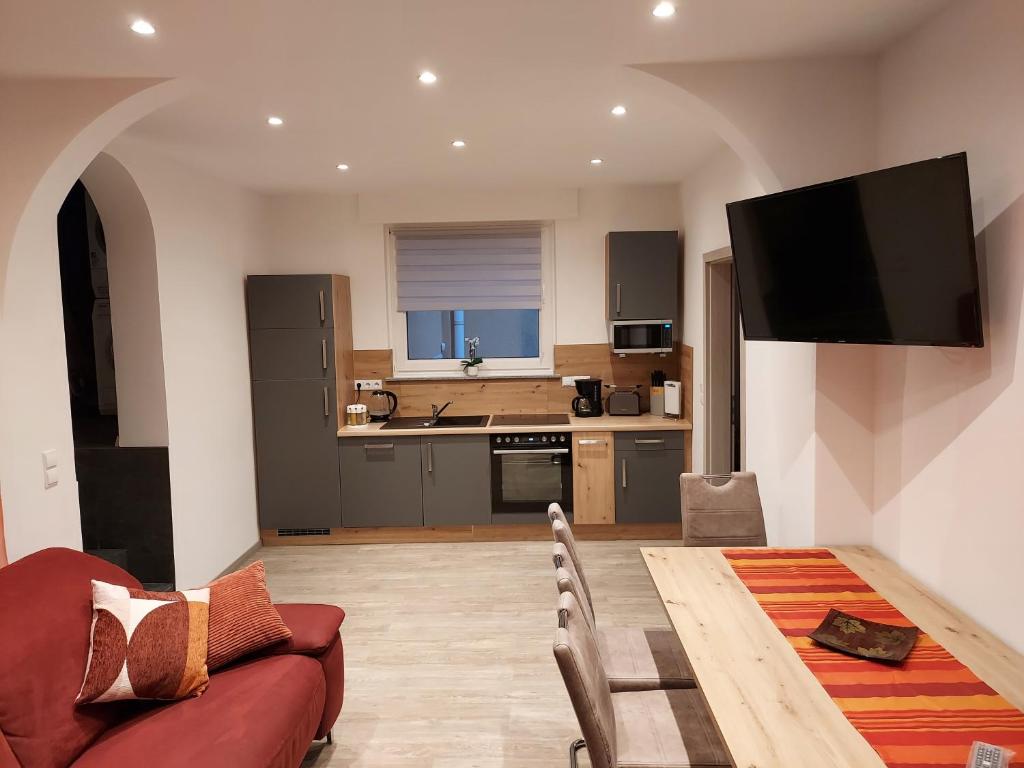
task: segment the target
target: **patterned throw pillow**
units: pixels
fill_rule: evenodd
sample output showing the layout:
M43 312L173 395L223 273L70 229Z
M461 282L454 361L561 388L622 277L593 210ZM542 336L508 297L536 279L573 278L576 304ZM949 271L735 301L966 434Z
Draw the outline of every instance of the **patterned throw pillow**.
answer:
M76 703L103 702L136 699L174 700L200 695L208 686L207 655L209 609L209 588L166 593L135 590L94 580L93 585L93 618L90 649L85 678Z
M265 568L262 561L256 561L245 568L226 575L210 583L210 613L208 667L213 671L240 657L291 637L292 633L273 604L265 582Z

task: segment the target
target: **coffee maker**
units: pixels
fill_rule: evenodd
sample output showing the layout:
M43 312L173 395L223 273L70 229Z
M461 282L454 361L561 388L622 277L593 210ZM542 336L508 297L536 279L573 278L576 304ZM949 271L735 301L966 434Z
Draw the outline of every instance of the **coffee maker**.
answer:
M572 401L572 407L575 417L597 417L603 415L602 398L602 383L600 379L576 379L575 384L578 395Z

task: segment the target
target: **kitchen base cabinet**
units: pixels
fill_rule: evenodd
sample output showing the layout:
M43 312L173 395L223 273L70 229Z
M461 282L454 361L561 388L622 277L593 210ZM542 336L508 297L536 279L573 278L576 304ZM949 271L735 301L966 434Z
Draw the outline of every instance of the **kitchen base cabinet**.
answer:
M421 450L423 524L427 526L468 525L483 525L491 522L490 450L488 437L484 435L455 435L451 436L425 436L420 440Z
M611 524L616 522L615 504L612 432L575 432L573 436L573 509L575 522L581 524Z
M615 522L620 523L681 523L681 516L679 477L684 467L683 435L679 433L650 432L646 433L618 433L615 439Z
M334 411L335 394L332 382L315 381L258 381L253 383L253 402L260 523L262 529L298 529L339 527L341 523L341 501L336 449L337 420Z
M338 454L341 470L342 527L422 526L424 522L422 501L421 456L420 438L348 438L339 441Z

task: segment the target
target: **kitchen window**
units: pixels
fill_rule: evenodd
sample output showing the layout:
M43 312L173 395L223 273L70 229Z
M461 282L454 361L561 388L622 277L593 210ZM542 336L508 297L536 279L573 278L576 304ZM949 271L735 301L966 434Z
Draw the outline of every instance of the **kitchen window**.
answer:
M477 355L485 360L479 375L550 375L552 371L554 310L550 298L553 294L553 260L550 225L533 224L445 227L392 227L389 240L390 331L397 377L462 376L462 361L470 355L471 343L477 340Z

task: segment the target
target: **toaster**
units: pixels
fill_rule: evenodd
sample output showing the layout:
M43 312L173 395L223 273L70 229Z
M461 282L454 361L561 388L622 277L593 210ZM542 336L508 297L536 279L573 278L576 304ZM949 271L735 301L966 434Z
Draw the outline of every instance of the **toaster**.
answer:
M630 391L614 391L608 396L607 411L609 415L640 415L640 398L638 390Z

